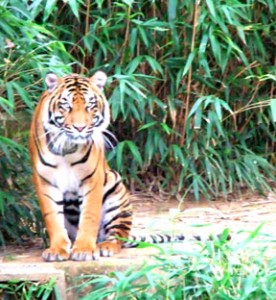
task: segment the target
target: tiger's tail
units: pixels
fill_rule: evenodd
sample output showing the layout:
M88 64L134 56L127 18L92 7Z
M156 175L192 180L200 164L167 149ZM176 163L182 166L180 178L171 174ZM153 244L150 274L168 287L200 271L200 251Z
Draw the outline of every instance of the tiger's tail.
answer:
M138 245L142 243L155 244L162 244L169 243L182 242L187 239L190 240L190 235L189 238L182 234L171 235L169 234L150 234L148 235L130 235L128 239L123 241L122 247L125 248L134 248L140 246ZM203 236L198 235L194 235L192 236L192 240L198 241L209 240L213 240L217 238L220 239L227 240L227 241L231 240L231 236L228 231L226 231L216 235L211 235L206 238L201 237Z
M124 248L133 248L138 247L140 243L159 244L169 243L176 242L182 242L187 238L182 234L173 235L165 234L150 234L148 235L130 235L127 241L124 242L122 246ZM193 236L196 240L200 241L202 239L198 236Z

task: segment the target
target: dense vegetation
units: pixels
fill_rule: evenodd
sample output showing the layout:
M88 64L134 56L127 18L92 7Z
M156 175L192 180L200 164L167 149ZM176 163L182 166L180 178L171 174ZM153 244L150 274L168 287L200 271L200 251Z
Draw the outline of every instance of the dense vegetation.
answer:
M184 199L188 192L193 192L195 198L225 195L243 186L262 191L267 190L275 174L275 123L276 115L275 102L276 58L275 54L276 38L275 30L276 10L274 1L251 0L197 1L186 0L178 1L92 1L74 0L62 1L40 0L2 0L0 4L0 166L0 244L9 238L18 240L42 229L39 214L29 176L30 170L26 148L30 116L43 88L43 78L49 70L60 75L71 72L79 72L88 76L98 69L104 70L110 76L106 91L111 106L113 123L112 130L120 142L114 151L108 154L112 165L120 171L131 186L154 191L165 190Z
M196 247L194 245L182 250L170 252L170 256L160 254L139 269L131 267L125 272L112 272L106 275L85 275L80 278L79 292L86 291L85 295L79 299L86 300L101 300L105 299L124 300L136 299L143 300L157 299L162 300L178 300L182 299L201 300L261 300L276 299L276 277L275 258L268 257L267 245L273 242L273 238L266 237L266 243L258 244L258 236L260 228L258 228L245 238L230 243L225 240L225 236L218 240L201 243ZM90 286L94 286L92 292L86 292Z
M261 234L261 225L249 234L241 233L243 237L237 235L235 240L227 241L227 231L218 239L194 243L187 243L183 249L174 249L171 245L166 249L160 248L160 253L140 267L134 265L124 272L116 271L101 275L87 274L72 279L73 284L68 291L77 295L79 300L102 300L106 299L123 300L148 300L152 299L163 300L180 300L184 299L197 300L274 300L276 296L276 269L275 258L269 250L275 241L275 237ZM32 283L28 281L24 282L16 280L5 283L0 283L0 296L5 294L5 299L39 299L48 300L53 299L62 300L56 287L53 279L46 283Z
M19 300L17 299L24 300L62 300L58 290L55 284L55 280L54 278L46 282L36 282L17 280L11 280L7 282L0 282L0 295L1 299L10 300Z

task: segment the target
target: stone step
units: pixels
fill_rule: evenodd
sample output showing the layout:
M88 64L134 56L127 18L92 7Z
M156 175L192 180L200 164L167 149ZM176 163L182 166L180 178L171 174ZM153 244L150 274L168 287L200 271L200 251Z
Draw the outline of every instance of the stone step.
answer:
M140 249L135 248L131 249L122 249L120 253L111 258L107 258L101 257L98 261L78 262L71 261L59 262L44 262L41 257L42 250L32 250L11 255L10 250L8 255L1 253L0 276L0 282L6 282L12 280L17 280L37 282L46 282L53 278L55 278L57 290L62 300L78 300L79 296L74 286L76 283L76 279L78 276L90 274L101 275L116 271L122 272L131 267L139 269L145 262L149 263L152 259L152 255L158 255L159 251L157 248L144 248Z

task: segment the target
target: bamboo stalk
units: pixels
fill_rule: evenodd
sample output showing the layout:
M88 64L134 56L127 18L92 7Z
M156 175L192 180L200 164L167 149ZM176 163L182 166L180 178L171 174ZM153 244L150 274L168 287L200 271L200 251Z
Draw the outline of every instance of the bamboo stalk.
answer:
M124 42L121 49L121 52L122 56L121 54L120 64L123 64L125 54L126 50L125 52L129 39L130 23L130 16L131 10L131 6L128 6L127 11L126 29L125 33Z
M192 75L192 63L191 65L188 74L188 79L187 86L185 103L183 103L179 119L181 123L180 124L182 129L181 133L180 142L180 146L183 146L185 142L186 124L189 112L190 100L191 87ZM196 0L195 4L193 20L193 29L192 34L191 49L190 53L194 52L195 44L196 31L198 23L198 10L200 2L200 0ZM184 120L183 118L182 120L183 116L184 114Z
M250 116L246 119L243 125L239 130L236 128L234 129L240 133L238 134L242 134L245 129L251 120L252 117L254 116L255 112L252 112ZM253 93L252 96L249 101L245 107L250 106L252 102L256 96L258 91L259 91L260 83L260 81L258 81Z
M86 8L85 25L85 29L84 36L85 36L89 33L90 17L90 10L91 4L90 0L86 0ZM84 73L86 68L85 69L84 65L85 67L86 55L84 55L82 61L81 74L83 74Z

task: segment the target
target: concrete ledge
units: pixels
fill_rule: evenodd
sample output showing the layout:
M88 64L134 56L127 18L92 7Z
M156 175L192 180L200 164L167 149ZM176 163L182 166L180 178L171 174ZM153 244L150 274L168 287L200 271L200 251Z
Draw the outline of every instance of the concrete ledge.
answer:
M46 282L53 278L56 280L56 285L61 298L62 299L68 299L66 295L66 288L65 273L63 270L57 269L51 264L39 263L30 263L26 264L22 263L5 263L0 266L0 282L6 282L12 280L20 280L24 281L28 280L34 282Z
M75 278L82 275L86 275L90 274L101 275L107 274L114 271L124 271L131 267L139 269L144 263L152 260L151 255L158 255L159 251L153 248L146 248L144 249L124 249L118 254L110 258L106 258L102 257L97 261L77 262L71 261L47 263L42 260L41 256L42 250L32 250L19 252L12 254L9 252L7 256L3 253L1 253L0 274L0 282L6 282L12 280L28 280L34 282L46 282L53 278L55 278L58 291L62 300L78 300L79 296L74 288L77 282Z

